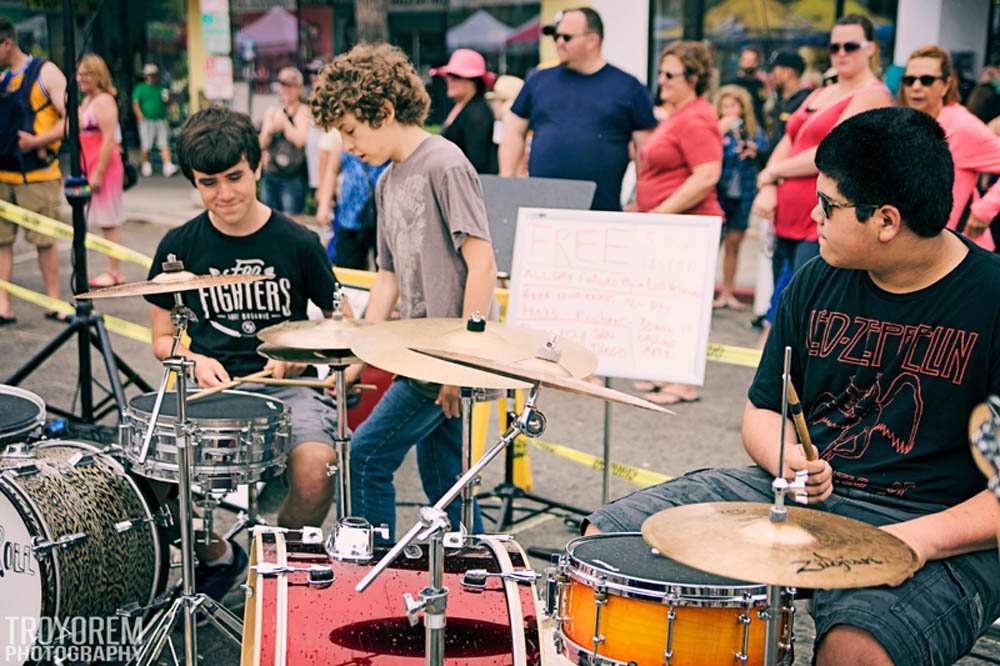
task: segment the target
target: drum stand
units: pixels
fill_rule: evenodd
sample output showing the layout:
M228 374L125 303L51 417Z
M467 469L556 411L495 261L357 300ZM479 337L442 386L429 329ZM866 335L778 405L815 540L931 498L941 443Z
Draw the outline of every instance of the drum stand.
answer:
M197 666L197 647L196 614L201 611L221 632L239 645L242 637L242 623L238 617L219 603L204 594L195 592L194 581L195 556L194 547L191 478L192 474L191 447L195 445L194 428L187 418L187 376L196 364L177 353L180 340L194 316L183 304L180 293L174 293L175 306L171 312L171 321L175 328L171 356L164 360L164 373L151 418L149 428L139 456L139 463L145 461L170 374L174 375L177 400L177 417L175 425L178 457L179 503L179 523L181 543L181 576L180 595L176 595L168 607L160 610L158 616L143 630L141 646L133 663L148 666L156 662L169 639L179 612L183 615L184 647L184 666ZM170 270L181 270L177 262L166 262L171 264Z
M778 476L772 481L772 489L774 493L774 503L769 513L771 523L780 523L787 520L788 512L785 506L785 496L790 487L789 483L782 475L784 460L786 425L788 420L791 348L787 345L784 350L784 358L782 382L782 415L779 431L779 443ZM764 648L764 666L777 666L779 651L779 625L782 609L782 586L767 585L767 604L765 613L766 629ZM742 653L746 654L746 647Z
M427 666L443 666L444 660L446 612L448 589L443 586L445 537L450 524L444 509L467 489L484 468L519 436L537 437L544 432L546 420L543 414L534 407L539 389L537 385L531 388L523 410L492 447L483 454L432 507L422 507L418 521L356 586L357 592L363 592L414 541L429 541L429 586L419 591L417 600L408 593L404 595L405 608L411 627L419 621L418 615L422 610L425 629L425 657Z
M336 463L328 467L328 475L336 477L337 493L337 505L336 516L338 521L352 515L351 508L350 448L351 442L351 436L348 424L348 417L345 374L347 365L339 364L329 367L335 378L337 425L337 433L334 441L337 458ZM339 312L339 306L335 309Z

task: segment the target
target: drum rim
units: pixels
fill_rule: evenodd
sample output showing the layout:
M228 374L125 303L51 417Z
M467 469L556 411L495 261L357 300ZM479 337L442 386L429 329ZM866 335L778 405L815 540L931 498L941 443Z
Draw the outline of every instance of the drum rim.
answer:
M220 392L225 394L244 395L263 400L273 401L282 406L281 410L266 416L257 416L250 418L221 418L217 417L205 418L187 415L188 420L199 427L216 427L222 429L242 429L250 425L262 424L269 425L291 413L287 403L279 398L265 394L232 389ZM148 424L148 418L140 418L150 416L152 412L135 407L134 402L140 398L150 395L156 395L155 390L135 396L131 398L123 411L123 420L127 416L140 423L144 422ZM161 414L157 418L158 424L175 424L176 416ZM190 390L188 394L196 394L205 389Z
M27 400L38 408L38 413L33 417L11 424L8 430L3 430L0 423L0 441L8 440L28 432L37 427L44 425L47 414L47 406L43 399L37 394L21 387L4 384L0 384L0 395L4 394L11 395Z
M573 551L581 544L599 539L632 536L642 538L640 532L619 532L577 537L567 544L559 566L560 571L579 583L591 588L602 587L615 596L644 600L651 600L675 606L719 608L756 606L766 602L767 586L762 584L728 585L696 584L650 579L609 570L597 564L580 559ZM635 583L642 583L644 587L637 587Z

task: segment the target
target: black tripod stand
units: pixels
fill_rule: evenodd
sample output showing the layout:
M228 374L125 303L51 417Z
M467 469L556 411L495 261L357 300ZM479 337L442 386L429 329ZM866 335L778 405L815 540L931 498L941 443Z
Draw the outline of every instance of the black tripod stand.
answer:
M52 356L54 352L76 335L78 340L78 384L80 399L80 413L76 414L53 406L46 406L49 411L77 422L94 424L112 411L120 411L126 406L124 387L133 384L146 393L154 390L132 368L114 353L101 314L95 314L91 300L75 299L75 313L65 329L3 382L10 385L17 385ZM77 86L75 77L76 63L73 2L63 0L64 70L67 80L67 98L65 107L69 130L66 139L69 145L71 176L65 180L65 195L72 208L73 236L72 246L73 292L77 295L88 290L88 277L85 241L87 229L84 209L90 197L90 189L80 167ZM91 345L101 353L109 377L110 391L99 403L94 404ZM128 380L123 384L119 376L119 369Z
M477 494L477 500L496 499L500 504L481 505L484 515L495 523L495 532L505 532L511 527L527 521L542 514L556 514L568 521L578 521L574 516L587 516L591 511L544 497L525 491L514 483L514 461L518 454L516 450L525 445L516 441L505 449L505 466L504 481L496 486L490 491ZM506 422L501 424L501 430L517 419L517 409L507 411ZM508 391L507 400L515 401L515 391ZM519 506L517 502L531 502L526 506ZM489 515L494 510L496 515Z

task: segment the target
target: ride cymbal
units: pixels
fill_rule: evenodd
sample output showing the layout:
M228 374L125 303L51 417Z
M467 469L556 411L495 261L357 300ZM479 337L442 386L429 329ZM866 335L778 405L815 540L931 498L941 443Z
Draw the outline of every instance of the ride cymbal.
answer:
M78 294L74 298L83 299L100 299L170 293L227 285L248 283L264 279L267 276L242 274L209 276L205 275L196 275L187 271L177 271L160 273L151 280L147 281L128 283L107 287Z
M366 330L360 342L352 348L356 355L372 365L405 377L427 382L484 389L511 389L528 388L529 382L515 380L437 359L412 350L419 348L440 349L506 362L545 368L555 376L576 377L590 375L596 367L596 356L584 347L563 337L554 337L546 333L491 321L486 322L456 318L423 318L382 322ZM469 330L484 326L483 330Z
M632 395L602 386L592 384L582 379L557 375L549 371L535 359L529 359L523 363L502 363L470 355L434 349L414 349L414 351L439 359L510 379L582 395L668 414L675 414L671 410Z
M264 343L258 346L257 351L263 357L287 363L344 366L362 362L359 358L355 356L348 350L338 350L334 349L326 350L301 349L277 346L269 343Z
M745 502L710 502L674 507L656 513L642 524L642 534L647 543L666 556L689 566L714 574L769 585L815 589L857 588L902 583L918 569L918 556L901 540L881 529L853 519L812 509L789 506L785 522L772 522L769 516L772 504Z

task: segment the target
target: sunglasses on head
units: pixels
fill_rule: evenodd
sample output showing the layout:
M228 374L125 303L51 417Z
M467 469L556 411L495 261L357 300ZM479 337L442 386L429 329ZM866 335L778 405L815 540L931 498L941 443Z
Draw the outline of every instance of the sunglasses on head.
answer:
M843 43L833 42L829 43L828 48L830 54L834 55L842 51L847 54L851 54L856 52L870 43L866 41L861 42L853 41L848 41Z
M945 77L941 76L925 75L918 76L910 75L904 75L901 80L904 86L911 87L918 81L920 82L922 86L927 87L932 86L936 80L944 80Z
M821 192L817 192L817 196L825 219L830 219L833 210L839 208L846 209L855 208L858 221L862 223L869 219L880 206L874 204L842 203L834 201L825 194Z

